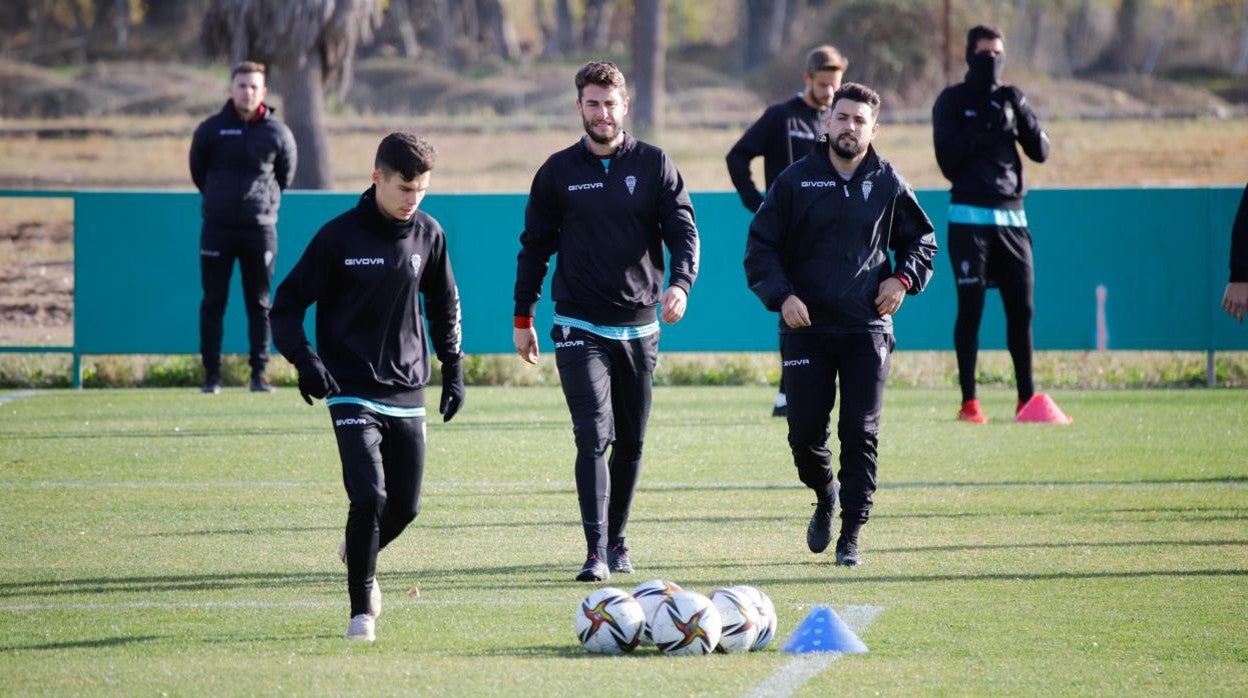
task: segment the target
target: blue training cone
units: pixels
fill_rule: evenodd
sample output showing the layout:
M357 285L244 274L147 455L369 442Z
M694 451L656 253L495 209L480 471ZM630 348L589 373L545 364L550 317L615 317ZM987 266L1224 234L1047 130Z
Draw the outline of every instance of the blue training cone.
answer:
M861 640L844 622L831 607L819 605L815 607L797 627L785 642L780 651L793 654L816 653L868 653L868 648Z

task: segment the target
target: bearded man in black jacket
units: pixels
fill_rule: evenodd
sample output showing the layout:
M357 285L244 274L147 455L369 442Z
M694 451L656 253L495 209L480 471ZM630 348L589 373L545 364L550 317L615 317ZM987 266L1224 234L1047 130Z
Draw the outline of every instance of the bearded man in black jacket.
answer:
M877 478L878 437L884 390L894 344L892 319L907 294L916 295L928 285L937 248L932 225L905 179L870 146L878 130L879 96L871 88L847 82L835 93L823 136L814 150L779 175L750 226L744 263L748 285L769 310L780 313L782 371L789 391L788 440L800 481L815 492L815 510L807 527L807 545L813 553L822 553L831 543L835 506L841 504L841 525L835 551L837 565L860 565L859 535L870 514ZM838 381L841 401L836 432L840 443L839 471L834 471L829 447L830 415L836 404Z

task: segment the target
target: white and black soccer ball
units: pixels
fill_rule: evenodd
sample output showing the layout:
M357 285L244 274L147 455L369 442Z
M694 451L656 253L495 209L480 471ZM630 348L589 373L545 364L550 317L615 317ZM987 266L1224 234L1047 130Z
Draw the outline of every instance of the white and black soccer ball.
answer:
M742 594L753 601L759 616L759 633L752 650L756 651L764 649L774 637L777 631L778 621L774 605L766 593L755 587L746 585L738 585L729 588Z
M742 591L736 588L721 588L713 591L710 598L720 615L722 628L721 637L716 651L729 654L748 652L752 650L759 636L760 626L760 616L755 601Z
M678 584L667 580L653 579L639 584L632 589L632 596L641 604L646 622L643 628L641 639L643 645L653 644L648 621L654 611L663 600L682 589Z
M579 604L574 619L574 629L579 640L588 652L603 654L618 654L631 653L639 644L642 629L645 623L645 616L641 606L633 597L623 590L612 587L603 587L592 592Z
M713 652L720 640L722 625L718 611L713 603L705 595L683 589L667 597L658 605L649 620L650 631L656 647L665 655L704 655Z

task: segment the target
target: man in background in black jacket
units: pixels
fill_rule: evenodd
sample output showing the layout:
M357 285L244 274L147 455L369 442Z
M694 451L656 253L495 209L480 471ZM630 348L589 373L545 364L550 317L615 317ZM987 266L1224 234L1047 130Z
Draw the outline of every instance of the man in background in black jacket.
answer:
M203 296L200 311L200 349L205 371L203 393L216 393L220 391L223 320L235 258L239 262L247 314L251 376L250 389L254 392L274 392L264 375L269 357L269 327L270 289L277 247L276 226L282 192L292 184L296 165L296 145L290 130L274 116L274 109L263 102L267 93L265 65L248 61L237 64L231 73L230 98L219 113L203 121L194 132L189 155L191 178L203 196L200 255Z
M430 143L410 133L392 133L382 141L376 153L372 187L362 194L355 207L323 225L277 291L272 313L275 344L298 371L300 393L310 406L313 398L327 398L349 501L345 538L337 553L347 568L351 612L346 639L372 641L380 608L380 588L375 574L378 552L392 542L419 513L425 453L425 387L430 377L429 341L441 362L442 384L439 412L449 422L465 400L459 295L448 255L446 236L437 221L417 209L428 188L436 154ZM316 303L316 352L302 330L306 307ZM422 309L428 320L428 338Z
M788 440L800 480L816 494L815 510L806 531L809 550L822 554L831 541L835 504L841 503L841 527L835 550L837 565L860 565L859 532L869 517L877 479L878 435L884 388L894 346L892 319L907 294L917 294L928 285L937 248L932 225L905 180L870 145L878 130L879 96L868 87L848 82L835 93L824 136L814 150L783 172L770 189L750 228L744 265L750 288L769 310L779 312L783 370L789 391ZM841 403L836 432L840 443L839 472L834 472L829 448L830 414L835 405L839 378Z
M688 190L674 164L662 150L634 139L622 127L629 103L623 74L611 62L591 61L575 75L576 104L586 135L569 147L550 156L535 175L526 207L514 292L513 342L520 357L536 365L539 353L533 316L551 256L558 253L550 291L556 306L552 331L557 368L571 415L576 448L575 477L588 556L575 579L591 583L634 570L625 536L632 501L642 463L642 450L651 404L652 375L658 360L659 317L671 324L682 319L699 262L698 234ZM664 246L671 256L671 270L664 290Z
M769 106L758 120L748 128L726 156L729 175L745 207L753 214L764 201L750 173L751 162L758 157L763 157L765 186L768 190L782 170L808 153L820 135L822 117L831 104L835 91L840 87L848 62L836 48L830 45L822 45L808 52L803 78L804 89L789 99ZM787 409L787 399L782 375L772 413L774 417L784 417Z
M1008 349L1013 360L1018 399L1016 414L1034 396L1032 324L1034 280L1032 242L1023 205L1026 190L1018 145L1032 161L1045 162L1051 143L1020 89L1000 82L1006 54L1002 34L994 27L980 25L969 30L965 55L969 66L965 82L946 88L936 99L932 116L936 156L941 172L952 183L947 245L957 287L958 310L953 333L962 399L958 419L979 425L987 421L976 395L976 368L979 330L988 286L999 287L1006 318Z

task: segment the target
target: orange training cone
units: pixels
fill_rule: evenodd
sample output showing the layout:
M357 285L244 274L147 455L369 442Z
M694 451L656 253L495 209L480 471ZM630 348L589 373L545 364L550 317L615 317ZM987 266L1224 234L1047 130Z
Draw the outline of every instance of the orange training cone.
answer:
M1043 393L1037 393L1019 410L1015 418L1016 422L1027 423L1070 424L1073 420L1061 410L1051 397Z

